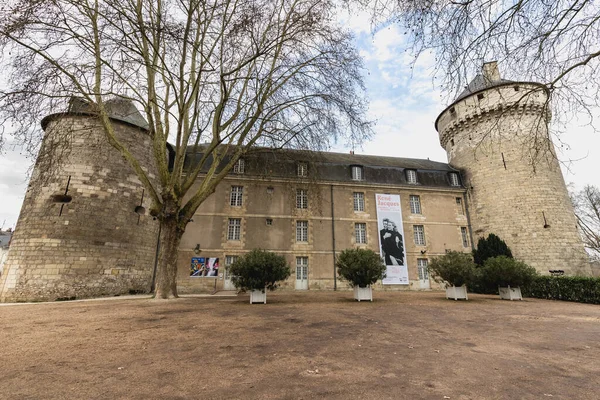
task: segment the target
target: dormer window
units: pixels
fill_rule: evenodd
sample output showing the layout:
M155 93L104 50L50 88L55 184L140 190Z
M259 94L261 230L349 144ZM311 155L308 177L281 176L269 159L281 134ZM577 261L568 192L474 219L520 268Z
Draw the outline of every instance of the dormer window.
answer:
M361 166L352 166L351 168L352 176L352 180L356 180L359 181L364 180L363 167Z
M297 176L300 177L307 177L308 169L308 164L305 162L299 162L297 165Z
M459 178L458 173L452 172L450 173L449 174L449 178L451 186L460 186L460 182Z
M417 175L416 170L408 169L406 171L405 169L407 183L412 184L416 184L418 183L417 179Z
M245 163L243 158L238 159L238 160L233 167L233 173L238 174L244 174Z

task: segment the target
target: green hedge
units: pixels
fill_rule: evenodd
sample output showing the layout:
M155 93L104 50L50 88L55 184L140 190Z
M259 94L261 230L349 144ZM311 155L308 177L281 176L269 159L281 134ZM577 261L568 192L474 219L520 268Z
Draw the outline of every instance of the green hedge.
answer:
M531 297L545 299L568 301L596 304L600 304L600 278L582 277L571 277L561 276L557 277L551 276L537 276L530 285L521 288L524 297Z

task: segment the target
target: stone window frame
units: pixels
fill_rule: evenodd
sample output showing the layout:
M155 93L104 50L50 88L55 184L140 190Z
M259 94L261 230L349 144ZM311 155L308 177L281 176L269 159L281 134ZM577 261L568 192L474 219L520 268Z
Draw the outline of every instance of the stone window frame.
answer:
M309 225L308 220L300 220L296 221L296 242L303 243L308 243L308 233Z
M229 218L228 221L228 225L227 240L230 241L240 241L241 239L241 218Z
M355 240L356 244L367 244L367 224L363 222L357 222L359 223L355 223Z
M418 195L409 195L409 202L411 214L422 214L422 209L421 205L420 196Z
M365 199L364 192L353 192L353 207L355 212L364 212L365 210Z
M296 208L299 209L308 209L308 189L299 188L297 189L296 190Z
M241 207L243 204L243 186L236 185L232 185L231 187L230 196L230 206L237 207Z
M420 246L425 246L426 244L425 232L424 225L413 225L413 236L415 245Z

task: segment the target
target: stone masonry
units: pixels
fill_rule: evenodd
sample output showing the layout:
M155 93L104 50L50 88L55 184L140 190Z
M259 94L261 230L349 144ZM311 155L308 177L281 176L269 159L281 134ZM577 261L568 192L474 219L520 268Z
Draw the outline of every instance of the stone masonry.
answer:
M140 209L136 212L136 207L142 205L147 211L151 204L149 195L143 195L143 186L121 155L110 146L97 119L81 113L64 113L51 116L45 120L45 138L25 198L0 283L0 301L34 301L89 297L137 292L148 292L151 286L157 239L158 223ZM142 164L152 179L157 180L151 149L150 138L143 127L113 119L116 134Z
M547 112L548 96L544 86L533 83L513 82L500 79L495 62L484 65L483 75L478 75L479 83L468 89L452 104L440 114L436 123L442 147L447 151L450 165L461 170L466 188L472 230L476 241L480 237L495 233L508 243L515 257L533 266L541 273L548 274L548 270L563 270L568 274L588 274L589 264L578 231L572 206L548 131L549 112Z

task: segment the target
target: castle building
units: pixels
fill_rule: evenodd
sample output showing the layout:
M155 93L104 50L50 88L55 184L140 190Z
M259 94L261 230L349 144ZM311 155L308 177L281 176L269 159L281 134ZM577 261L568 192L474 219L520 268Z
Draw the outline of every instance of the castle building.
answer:
M494 232L507 242L516 257L530 264L543 274L559 268L570 274L586 273L589 267L572 208L548 132L547 92L541 84L501 80L496 63L488 63L457 99L440 114L435 124L450 162L446 164L427 160L290 150L259 149L242 159L197 211L180 244L178 266L178 286L180 294L233 289L226 267L238 257L257 247L285 255L294 272L283 286L292 290L330 289L347 287L337 278L334 266L335 255L347 248L361 247L384 252L389 278L378 286L384 289L427 289L435 287L427 272L428 260L452 250L470 252L478 238ZM153 285L159 224L145 212L150 205L142 185L118 152L107 143L100 125L90 114L87 105L74 101L67 112L52 115L41 121L46 133L0 280L0 301L53 300L149 291ZM156 172L146 122L132 105L117 99L107 104L118 135L154 180ZM395 238L396 253L386 250L391 238ZM197 154L188 154L192 163Z

